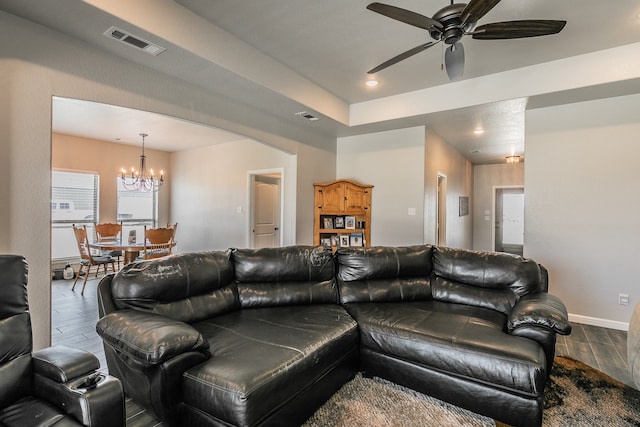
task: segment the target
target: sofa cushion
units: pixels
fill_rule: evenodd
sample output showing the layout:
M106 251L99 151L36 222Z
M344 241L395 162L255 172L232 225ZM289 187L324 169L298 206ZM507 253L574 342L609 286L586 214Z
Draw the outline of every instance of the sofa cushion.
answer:
M289 401L355 352L358 347L357 325L344 309L337 305L318 305L288 306L240 310L194 324L210 343L211 358L206 362L187 371L183 381L183 397L186 404L211 415L226 425L253 426L284 407Z
M222 252L213 252L183 253L159 259L130 263L116 274L111 283L113 300L119 309L133 309L162 315L185 322L193 322L233 310L239 307L237 290L233 281L233 269L228 251Z
M410 301L431 299L430 275L432 270L431 255L432 247L428 245L400 247L340 248L336 251L337 275L341 303L387 301Z
M525 338L508 335L504 331L506 319L504 315L493 310L435 301L420 301L411 303L379 303L347 304L347 310L358 321L362 347L383 354L434 370L529 397L542 395L546 377L546 359L542 347L534 341Z
M232 253L235 275L240 301L243 308L250 308L299 304L318 304L337 303L338 299L335 281L335 271L333 255L330 249L322 247L302 246L293 246L289 247L253 249L234 249Z
M433 254L433 266L435 278L432 282L432 293L435 300L471 305L494 309L508 315L513 307L520 297L541 291L543 284L543 274L539 266L536 262L522 257L501 253L474 251L441 247L435 247Z

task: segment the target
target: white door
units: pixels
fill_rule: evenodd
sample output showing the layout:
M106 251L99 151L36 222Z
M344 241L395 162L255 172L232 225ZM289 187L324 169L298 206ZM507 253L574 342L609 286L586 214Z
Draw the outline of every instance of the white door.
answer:
M252 225L252 248L275 247L280 247L280 176L275 174L267 175L254 175L253 193L252 208L253 206Z
M520 187L518 188L495 188L495 251L523 255L524 235L524 189Z

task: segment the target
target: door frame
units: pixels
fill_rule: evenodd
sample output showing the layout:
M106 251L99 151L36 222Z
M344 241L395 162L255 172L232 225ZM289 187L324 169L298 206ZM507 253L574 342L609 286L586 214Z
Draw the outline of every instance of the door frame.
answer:
M253 228L255 204L254 203L254 193L255 177L262 175L270 175L279 174L280 179L279 198L279 228L278 245L282 247L284 244L284 237L285 233L284 224L284 204L285 200L284 193L285 173L284 168L274 168L270 169L252 170L248 171L248 185L247 198L248 213L246 216L246 248L253 248L255 243L254 238Z
M436 207L435 211L436 215L435 228L435 243L439 246L446 246L447 236L447 229L446 225L447 221L447 175L442 172L437 172L436 179ZM440 212L441 197L444 204L442 207L443 211L442 219L441 217ZM441 188L440 183L441 179L443 183L443 190L441 195ZM440 242L440 238L441 234L443 242Z
M491 213L492 211L491 220L491 245L492 251L496 250L496 214L496 195L498 190L509 189L522 189L524 195L525 185L499 185L497 186L493 186L492 194L492 198ZM524 250L524 243L523 248Z

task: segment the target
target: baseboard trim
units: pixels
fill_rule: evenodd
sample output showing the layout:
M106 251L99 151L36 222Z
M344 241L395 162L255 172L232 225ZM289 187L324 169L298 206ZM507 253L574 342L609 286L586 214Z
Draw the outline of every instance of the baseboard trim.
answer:
M623 322L586 316L573 314L569 314L569 320L573 322L612 329L628 331L629 327L629 322Z

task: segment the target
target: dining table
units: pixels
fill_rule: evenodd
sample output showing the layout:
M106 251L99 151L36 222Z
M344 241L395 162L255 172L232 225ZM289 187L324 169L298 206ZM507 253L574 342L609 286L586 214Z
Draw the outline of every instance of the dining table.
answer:
M117 240L102 240L89 243L90 248L102 251L122 251L124 266L136 260L139 256L140 252L144 250L145 246L142 242L132 242ZM175 246L176 242L172 242L172 247Z
M141 252L144 248L144 244L141 242L134 242L130 243L126 241L114 240L101 240L88 243L91 248L101 251L122 251L123 255L123 261L125 265L130 263L136 260Z

